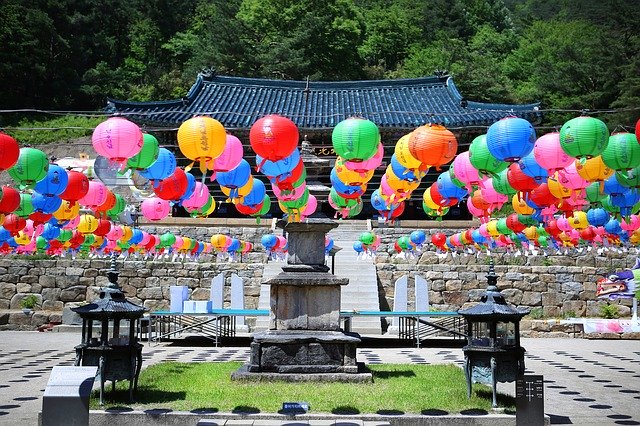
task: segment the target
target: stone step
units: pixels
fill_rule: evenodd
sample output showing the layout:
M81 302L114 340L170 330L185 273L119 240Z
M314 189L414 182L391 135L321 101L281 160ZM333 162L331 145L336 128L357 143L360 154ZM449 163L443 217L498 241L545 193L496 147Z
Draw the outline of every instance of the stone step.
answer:
M250 426L387 426L391 423L381 420L377 421L357 419L340 418L339 420L327 419L307 419L297 418L294 420L263 419L199 419L197 426Z

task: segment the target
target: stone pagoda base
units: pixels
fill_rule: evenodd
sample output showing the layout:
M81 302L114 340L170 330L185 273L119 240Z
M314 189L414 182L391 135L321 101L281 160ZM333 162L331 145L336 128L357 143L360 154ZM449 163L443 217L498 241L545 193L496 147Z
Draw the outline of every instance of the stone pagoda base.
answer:
M356 348L361 339L355 334L336 331L271 330L254 334L249 362L240 369L232 374L232 380L301 381L372 382L372 374L365 369L364 365L356 362Z

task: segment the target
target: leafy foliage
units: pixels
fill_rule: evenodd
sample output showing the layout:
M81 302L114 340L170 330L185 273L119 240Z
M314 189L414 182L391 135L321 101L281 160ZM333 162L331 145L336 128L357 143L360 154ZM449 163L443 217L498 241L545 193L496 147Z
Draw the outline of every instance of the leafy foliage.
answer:
M512 0L355 0L298 1L270 0L160 0L152 3L141 0L74 0L46 1L6 0L0 10L0 95L4 108L91 110L103 108L107 97L140 101L179 98L185 95L198 72L206 70L222 75L303 80L348 80L421 77L439 70L453 76L462 94L469 100L503 103L540 101L547 112L545 124L558 125L582 110L618 109L604 118L612 126L632 127L639 114L640 90L640 35L637 30L640 8L625 0L583 0L577 7L574 1Z

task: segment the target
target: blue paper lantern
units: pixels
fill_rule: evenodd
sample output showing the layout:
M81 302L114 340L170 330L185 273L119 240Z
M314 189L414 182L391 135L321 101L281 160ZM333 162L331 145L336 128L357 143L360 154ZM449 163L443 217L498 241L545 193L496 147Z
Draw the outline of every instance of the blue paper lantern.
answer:
M160 148L157 159L146 169L137 172L146 179L158 181L167 178L173 174L177 165L175 156L172 152L165 148Z
M362 242L358 241L355 241L353 244L353 248L357 253L361 253L365 250L364 249Z
M610 218L610 214L606 210L602 208L595 208L587 210L587 220L591 226L604 226L608 222Z
M300 161L300 153L298 149L295 149L289 156L277 161L267 160L256 154L256 163L260 166L260 171L271 179L277 177L277 180L282 180L287 178Z
M468 191L466 189L456 186L448 172L442 172L438 177L436 183L439 194L442 196L444 202L443 206L450 206L459 202L463 199L468 195Z
M426 235L424 231L420 230L417 230L410 233L410 240L412 243L416 245L420 245L424 243L426 239Z
M547 178L549 177L548 170L540 166L535 159L534 153L533 151L528 154L519 160L519 165L523 173L533 178L538 184L545 183Z
M260 179L254 178L253 185L251 191L242 199L242 204L248 207L254 207L264 202L264 198L266 194L266 188L264 184Z
M603 192L611 196L612 195L622 194L626 192L631 189L622 184L617 178L616 174L614 174L604 181Z
M525 119L514 117L507 117L494 123L489 127L486 138L487 146L491 154L499 160L509 162L515 162L532 152L536 139L536 132L532 125Z
M216 179L220 185L229 188L240 188L246 184L249 180L251 176L251 168L248 162L244 159L240 161L237 167L227 172L218 172L216 175Z
M62 199L57 196L49 196L36 192L35 191L32 195L31 201L34 211L40 212L45 214L49 214L53 213L59 209L62 203Z
M180 203L185 200L191 197L192 196L195 189L196 181L195 177L191 173L187 172L185 172L185 176L187 177L187 187L184 193L180 198L179 201Z
M50 164L46 176L41 180L37 182L34 189L40 194L52 196L62 194L66 188L68 183L68 175L66 170L56 164Z
M266 250L270 251L278 242L278 240L276 236L272 234L266 234L261 237L261 243L265 248Z

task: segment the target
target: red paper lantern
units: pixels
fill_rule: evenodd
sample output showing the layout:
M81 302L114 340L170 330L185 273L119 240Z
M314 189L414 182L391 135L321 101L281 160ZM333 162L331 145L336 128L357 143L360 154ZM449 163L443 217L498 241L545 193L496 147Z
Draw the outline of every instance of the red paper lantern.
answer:
M43 224L49 221L53 216L52 214L35 211L35 212L31 213L28 217L30 219L34 222L34 226L35 225Z
M3 223L3 227L13 236L17 235L21 230L23 230L26 225L26 219L20 217L15 214L6 215Z
M450 200L443 197L438 190L437 186L434 182L429 188L429 191L431 198L432 201L438 205L442 207L448 206Z
M247 206L243 204L237 203L236 202L235 206L238 212L244 215L250 215L254 214L258 212L262 209L263 203L260 203L254 206Z
M117 200L115 195L112 191L107 188L106 196L105 201L94 209L94 211L99 217L103 212L106 216L106 212L112 209L116 204Z
M546 228L545 226L545 231L554 237L557 238L560 233L562 233L562 230L558 227L556 219L552 219L547 222Z
M98 222L98 227L94 230L93 234L97 236L104 236L109 233L110 230L112 225L110 221L106 219L99 219Z
M188 185L188 180L184 171L178 167L174 171L172 175L160 181L157 186L154 187L154 192L157 197L164 200L175 201L179 200L186 192Z
M518 163L512 163L509 167L507 171L507 178L509 185L517 191L522 192L527 192L532 190L536 188L538 184L535 179L525 174L520 167Z
M442 233L435 233L437 234L433 234L431 238L431 242L435 245L440 248L444 248L444 246L446 243L446 235Z
M519 221L518 215L517 213L513 213L508 216L506 220L507 227L513 231L513 232L518 233L522 232L523 230L527 228L527 226L523 224Z
M424 165L429 166L433 166L439 169L441 165L449 163L454 157L457 151L457 141L455 135L443 126L439 125L424 125L416 129L412 132L408 142L410 154Z
M268 115L257 120L251 127L249 136L251 146L255 153L259 155L264 159L275 162L288 157L298 145L299 134L297 126L288 118L277 115Z
M64 192L60 194L60 198L64 200L69 201L71 205L74 205L75 203L86 195L89 189L89 181L87 177L83 173L76 171L70 170L72 171L68 171L68 183L66 188Z
M487 202L484 198L480 189L476 189L478 190L475 190L472 197L471 198L471 204L478 209L485 211L489 210L492 206L492 204Z
M550 191L546 183L542 183L529 192L529 199L536 205L542 207L546 207L558 203L559 201Z
M596 236L596 234L593 228L593 227L590 226L579 231L580 235L580 238L587 241L592 241Z
M2 188L0 200L0 214L6 214L11 213L19 207L21 198L20 197L20 193L16 190L12 188L7 186L3 186Z
M20 152L18 142L12 137L4 133L0 132L0 151L2 154L0 157L0 171L6 170L12 167L17 161L19 157Z

